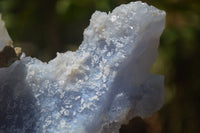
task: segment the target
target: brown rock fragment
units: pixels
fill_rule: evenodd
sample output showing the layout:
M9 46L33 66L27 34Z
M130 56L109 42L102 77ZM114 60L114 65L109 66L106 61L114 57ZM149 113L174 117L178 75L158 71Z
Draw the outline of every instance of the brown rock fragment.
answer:
M15 49L10 46L5 46L3 50L1 51L0 52L0 68L4 67L8 67L10 65L15 61L20 59L19 56L20 58L21 49L17 48L16 52Z

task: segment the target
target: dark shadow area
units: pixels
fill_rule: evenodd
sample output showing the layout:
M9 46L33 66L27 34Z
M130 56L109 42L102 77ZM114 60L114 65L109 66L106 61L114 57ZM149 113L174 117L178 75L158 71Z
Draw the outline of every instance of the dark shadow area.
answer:
M147 133L146 130L147 126L147 122L146 124L145 121L139 117L136 117L129 121L129 124L125 125L122 125L120 129L120 133Z

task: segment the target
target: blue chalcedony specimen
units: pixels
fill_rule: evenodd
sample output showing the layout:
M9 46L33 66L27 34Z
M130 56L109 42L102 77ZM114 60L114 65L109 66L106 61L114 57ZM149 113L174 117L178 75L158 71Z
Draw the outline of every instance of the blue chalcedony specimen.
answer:
M26 57L14 62L11 66L0 69L0 132L3 133L112 133L118 133L121 125L128 122L132 118L136 116L147 117L162 106L164 98L164 93L163 76L150 74L150 69L157 56L157 51L160 36L164 28L165 22L165 12L141 2L133 2L128 4L119 6L110 13L96 11L91 17L90 24L84 31L84 39L78 50L75 52L58 53L56 58L47 63L42 62L36 58ZM1 51L10 39L7 33L3 25L0 24L0 49Z

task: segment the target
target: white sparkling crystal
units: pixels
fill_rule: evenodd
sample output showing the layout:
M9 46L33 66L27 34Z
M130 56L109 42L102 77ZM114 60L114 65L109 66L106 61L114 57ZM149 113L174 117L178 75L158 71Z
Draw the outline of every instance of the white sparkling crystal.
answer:
M118 133L121 124L127 123L130 119L136 116L147 117L162 106L164 97L164 93L163 76L155 75L148 73L157 56L157 50L160 36L164 28L165 22L165 12L141 2L133 2L126 5L122 5L116 8L110 13L96 11L91 17L90 24L84 31L84 39L78 50L75 52L58 53L56 58L52 60L48 63L44 63L35 58L25 57L21 60L14 63L9 67L0 69L0 129L6 133L101 133ZM0 22L0 48L2 49L9 40L1 21Z

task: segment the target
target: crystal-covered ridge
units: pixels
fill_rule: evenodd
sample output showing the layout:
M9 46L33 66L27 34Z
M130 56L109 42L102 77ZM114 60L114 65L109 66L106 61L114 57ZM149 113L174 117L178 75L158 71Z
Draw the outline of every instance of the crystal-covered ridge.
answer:
M36 58L26 57L21 60L14 63L9 67L0 69L0 132L11 133L91 133L118 133L121 125L128 122L132 118L136 116L145 117L149 116L163 105L164 93L163 76L150 74L149 71L157 56L157 51L160 36L164 28L165 22L165 12L141 2L131 2L131 3L117 7L110 13L106 13L97 11L91 16L90 25L84 30L84 39L78 50L75 52L58 53L56 58L47 63L42 62Z

